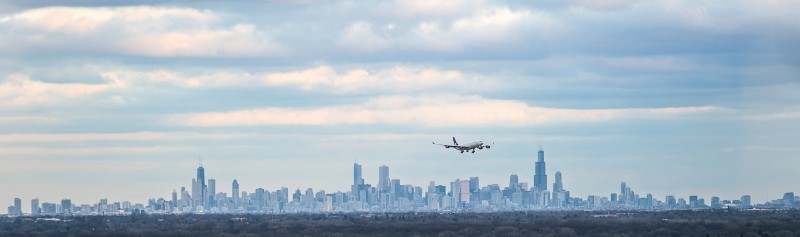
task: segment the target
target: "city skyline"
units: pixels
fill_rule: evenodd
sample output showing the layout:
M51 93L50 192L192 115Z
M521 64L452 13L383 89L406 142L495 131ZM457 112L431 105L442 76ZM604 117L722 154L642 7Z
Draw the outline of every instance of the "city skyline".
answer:
M722 199L715 195L708 199L697 195L685 197L667 195L661 200L650 194L637 193L625 182L620 182L620 193L612 193L608 196L590 195L585 198L570 196L570 192L563 188L561 173L557 171L552 192L520 182L516 174L510 174L508 187L503 188L495 184L480 186L478 177L471 177L467 180L456 179L448 185L437 185L432 181L424 192L422 187L399 183L399 179L393 179L388 190L360 182L361 166L355 162L353 172L355 180L352 192L329 192L308 188L304 194L298 187L290 197L290 189L283 187L272 192L268 189L258 188L253 192L242 191L240 197L237 179L233 180L231 196L224 192L217 193L207 202L196 202L201 198L189 196L185 188L181 186L181 198L177 199L177 193L173 190L171 199L151 198L145 204L127 201L110 201L104 198L95 203L77 203L67 197L59 203L45 202L40 203L38 198L32 199L30 212L24 212L21 198L15 198L7 213L12 216L29 215L99 215L218 213L255 213L270 214L293 213L356 212L419 212L464 211L497 212L531 210L688 210L735 208L733 209L773 209L800 208L800 198L790 191L766 203L753 203L750 195L743 195L738 199ZM388 166L383 165L378 168L381 175L388 174ZM198 184L194 178L192 192L201 193Z
M540 143L548 152L547 174L541 174L539 187L552 191L557 169L572 196L605 195L619 190L620 180L662 199L665 195L738 197L750 193L753 202L763 202L789 190L800 190L800 142L800 65L795 42L800 42L800 25L795 17L800 1L729 1L725 2L677 0L517 1L441 0L333 1L306 0L227 2L158 0L96 1L0 1L0 167L0 200L39 198L42 203L69 198L78 203L96 203L99 198L145 200L152 197L184 194L174 185L198 179L198 193L210 192L212 177L216 191L230 192L234 178L244 190L287 186L331 190L351 190L352 160L364 165L363 179L377 188L380 165L391 167L390 176L415 185L480 177L481 184L507 184L510 172L531 186ZM463 155L430 143L450 143L452 136L462 141L485 141L493 147ZM196 159L202 156L205 169L198 173ZM201 203L213 199L199 193ZM395 181L383 179L382 188Z
M631 209L644 210L667 209L715 209L732 207L737 208L781 208L788 207L800 208L800 200L791 191L776 199L769 199L763 204L753 202L751 194L744 194L738 199L727 199L717 196L705 197L697 195L682 197L678 195L665 195L662 200L649 193L636 193L625 181L621 181L619 192L602 195L573 196L564 186L561 171L556 171L551 191L541 185L546 181L546 173L544 151L539 149L531 182L520 181L516 172L510 175L508 184L505 188L496 184L480 185L479 177L472 177L468 179L451 181L449 186L431 181L425 192L422 187L411 184L401 184L401 179L391 176L388 165L379 165L378 177L374 184L364 181L362 166L354 161L352 170L353 182L350 190L327 190L308 188L305 193L301 192L302 187L297 187L294 192L284 186L278 189L256 188L254 192L240 189L238 181L233 179L230 194L216 191L216 179L206 179L202 160L196 170L197 177L191 180L190 191L183 185L179 195L174 188L170 197L152 197L144 204L135 201L125 200L110 203L107 198L100 199L94 204L80 203L68 198L61 199L61 203L42 202L37 198L30 199L31 209L27 213L22 207L21 198L14 198L13 205L8 207L7 215L67 214L116 214L137 212L163 214L178 213L237 213L242 212L259 213L314 212L391 211L396 212L419 211L459 211L463 210L482 211L549 210L606 210Z

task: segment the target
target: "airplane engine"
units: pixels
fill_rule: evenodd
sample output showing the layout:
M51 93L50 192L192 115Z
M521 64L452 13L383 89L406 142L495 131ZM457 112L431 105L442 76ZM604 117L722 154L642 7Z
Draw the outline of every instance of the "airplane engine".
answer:
M491 147L488 145L486 146L484 147L488 149Z

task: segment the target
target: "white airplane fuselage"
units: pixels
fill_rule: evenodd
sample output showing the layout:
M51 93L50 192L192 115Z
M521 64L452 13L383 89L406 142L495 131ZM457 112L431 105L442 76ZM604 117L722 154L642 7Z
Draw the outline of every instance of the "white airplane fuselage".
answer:
M471 151L473 154L475 151L475 149L481 149L485 148L489 149L491 147L488 145L484 145L483 141L476 141L461 145L457 142L455 138L453 138L453 145L445 144L441 144L433 143L433 144L445 146L443 147L448 148L453 148L463 153L466 151Z
M477 148L482 149L483 142L481 141L474 141L476 142L471 142L463 145L457 146L453 146L458 150L472 150Z

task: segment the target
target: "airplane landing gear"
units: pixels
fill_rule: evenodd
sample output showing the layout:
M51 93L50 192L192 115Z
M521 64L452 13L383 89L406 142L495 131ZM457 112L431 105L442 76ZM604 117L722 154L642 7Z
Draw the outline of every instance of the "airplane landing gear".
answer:
M473 148L472 153L475 153L475 150Z

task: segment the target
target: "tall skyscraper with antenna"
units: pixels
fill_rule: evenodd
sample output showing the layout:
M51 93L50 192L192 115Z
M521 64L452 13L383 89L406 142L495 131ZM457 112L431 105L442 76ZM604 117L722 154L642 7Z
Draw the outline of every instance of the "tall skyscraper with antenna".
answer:
M198 205L204 206L204 207L208 205L206 205L207 195L207 187L205 178L204 173L204 169L202 165L202 160L200 160L200 163L198 168L197 169L197 180L198 184L199 197L196 197L197 202L198 200Z
M353 171L353 176L354 180L353 185L351 189L352 195L353 195L355 200L360 200L359 194L360 192L360 187L364 184L364 180L362 174L362 166L357 163L354 162Z
M538 159L535 163L534 186L535 189L542 191L547 190L547 179L545 163L544 158L544 152L540 145L540 148L538 152Z

